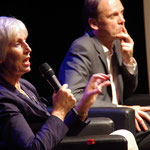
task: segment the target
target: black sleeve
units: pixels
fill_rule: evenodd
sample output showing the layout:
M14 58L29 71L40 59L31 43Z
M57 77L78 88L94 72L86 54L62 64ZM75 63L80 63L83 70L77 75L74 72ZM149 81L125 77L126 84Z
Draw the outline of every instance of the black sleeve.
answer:
M47 149L51 150L52 149L60 142L67 132L68 131L68 127L58 118L54 116L50 116L43 125L41 129L35 134L34 134L29 125L22 114L21 114L19 110L15 105L10 103L4 102L5 103L0 103L0 125L1 141L6 143L7 144L9 148L13 147L13 149L18 150L22 149L27 150L43 150Z
M85 122L82 122L79 117L77 113L74 112L76 111L71 110L66 117L65 122L69 129L68 133L66 134L69 136L76 135L90 123L91 122L87 119L86 118Z

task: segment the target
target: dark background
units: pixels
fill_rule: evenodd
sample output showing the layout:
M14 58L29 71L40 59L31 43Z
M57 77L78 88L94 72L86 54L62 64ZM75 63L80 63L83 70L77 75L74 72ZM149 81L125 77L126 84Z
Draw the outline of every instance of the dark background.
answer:
M43 1L36 2L20 1L19 4L14 2L14 1L10 3L6 2L8 4L1 4L0 16L13 16L21 20L25 23L27 27L29 32L29 36L27 40L28 43L32 49L31 58L31 65L32 69L30 73L24 75L24 78L28 79L31 83L35 85L37 89L41 96L47 96L52 93L52 89L42 77L38 69L39 65L45 62L48 62L58 76L58 71L61 63L69 47L73 40L80 36L84 33L82 22L82 15L81 15L83 4L83 0L55 1L51 0L47 2ZM125 12L124 13L126 21L126 27L129 33L134 40L135 44L135 49L134 56L136 59L139 66L139 84L136 93L148 93L148 83L146 57L145 42L144 27L143 6L143 2L140 0L133 1L129 0L123 0L123 4L125 8Z

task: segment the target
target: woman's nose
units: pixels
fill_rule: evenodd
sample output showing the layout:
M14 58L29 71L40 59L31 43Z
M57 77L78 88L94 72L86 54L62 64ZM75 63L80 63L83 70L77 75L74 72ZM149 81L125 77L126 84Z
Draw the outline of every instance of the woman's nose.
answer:
M31 52L32 50L28 44L29 43L24 42L25 53L26 52Z

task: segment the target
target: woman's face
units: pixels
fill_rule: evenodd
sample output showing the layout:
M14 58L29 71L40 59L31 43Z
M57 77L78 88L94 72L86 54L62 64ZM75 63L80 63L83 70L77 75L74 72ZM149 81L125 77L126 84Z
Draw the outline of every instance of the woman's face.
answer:
M7 53L5 61L2 63L5 65L5 69L10 73L13 75L18 75L20 76L24 74L25 73L29 72L31 70L30 65L31 65L29 59L30 61L30 55L31 49L27 43L26 42L26 38L27 38L25 34L23 32L18 32L16 37L15 35L14 41L13 39L9 44L7 48Z

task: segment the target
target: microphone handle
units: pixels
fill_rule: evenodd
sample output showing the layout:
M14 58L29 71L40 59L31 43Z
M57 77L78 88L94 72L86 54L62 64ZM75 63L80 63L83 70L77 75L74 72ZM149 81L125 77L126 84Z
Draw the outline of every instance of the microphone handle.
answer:
M61 87L61 85L59 81L58 80L54 74L53 77L52 75L50 80L51 81L47 80L48 82L57 93L58 91Z

